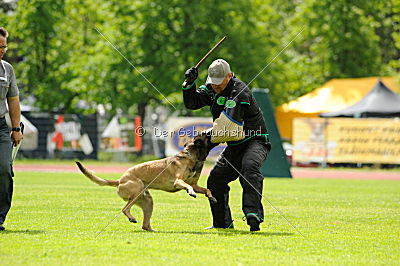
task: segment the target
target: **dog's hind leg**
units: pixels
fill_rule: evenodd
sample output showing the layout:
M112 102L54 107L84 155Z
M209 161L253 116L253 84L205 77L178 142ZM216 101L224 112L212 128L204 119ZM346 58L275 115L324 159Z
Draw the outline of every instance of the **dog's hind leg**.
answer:
M144 185L142 181L138 179L135 179L131 180L127 181L129 182L122 183L118 186L118 190L117 192L120 197L127 201L128 201L124 208L122 210L123 213L128 217L129 221L133 223L137 223L137 220L131 215L130 211L133 205L141 196L141 192L143 191L144 187Z
M149 191L147 190L143 192L143 193L139 199L136 203L142 210L144 215L143 220L142 229L149 231L156 231L154 230L153 230L150 224L150 219L152 215L153 209L153 201L152 196L151 196Z
M129 221L133 223L137 223L137 222L136 218L133 217L130 212L132 205L135 203L136 199L134 198L130 199L129 199L127 203L122 210L123 213L128 217Z

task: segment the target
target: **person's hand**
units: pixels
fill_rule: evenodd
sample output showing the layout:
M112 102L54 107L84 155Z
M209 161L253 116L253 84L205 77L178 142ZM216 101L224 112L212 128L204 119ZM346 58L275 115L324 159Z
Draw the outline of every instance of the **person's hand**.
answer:
M198 75L198 69L196 67L192 67L185 72L186 83L190 85L191 84L197 79Z
M12 131L11 136L13 143L15 146L19 144L23 138L23 136L21 132L20 131L16 132L18 131Z

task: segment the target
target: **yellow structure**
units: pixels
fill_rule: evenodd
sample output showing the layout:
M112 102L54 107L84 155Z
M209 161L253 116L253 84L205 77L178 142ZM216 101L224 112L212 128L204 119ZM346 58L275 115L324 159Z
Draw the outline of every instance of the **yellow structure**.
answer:
M337 79L330 80L321 87L290 102L282 105L276 108L275 113L277 123L282 139L292 140L292 131L293 119L299 117L309 118L318 117L320 113L338 111L354 104L361 100L374 86L380 77L369 77L365 78ZM400 85L394 77L382 77L381 80L385 85L396 93L400 93Z

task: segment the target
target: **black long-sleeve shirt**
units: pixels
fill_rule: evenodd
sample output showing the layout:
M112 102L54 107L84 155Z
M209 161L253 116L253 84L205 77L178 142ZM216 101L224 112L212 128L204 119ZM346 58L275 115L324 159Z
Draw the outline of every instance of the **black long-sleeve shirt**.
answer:
M261 111L250 89L246 85L245 83L233 76L227 85L227 87L219 94L215 93L210 84L200 86L197 90L195 83L187 88L183 88L183 97L186 108L194 110L199 109L205 106L210 106L210 110L214 121L220 116L221 112L225 112L228 117L233 121L239 124L243 124L245 136L243 140L232 142L228 142L228 145L237 145L251 139L263 139L267 141L268 137L268 134L265 122Z

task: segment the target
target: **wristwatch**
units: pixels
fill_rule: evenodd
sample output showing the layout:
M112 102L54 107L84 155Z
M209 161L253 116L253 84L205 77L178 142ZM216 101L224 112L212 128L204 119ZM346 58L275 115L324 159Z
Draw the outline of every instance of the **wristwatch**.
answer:
M21 128L19 127L15 127L17 128L12 128L11 130L16 132L20 132L21 130Z

